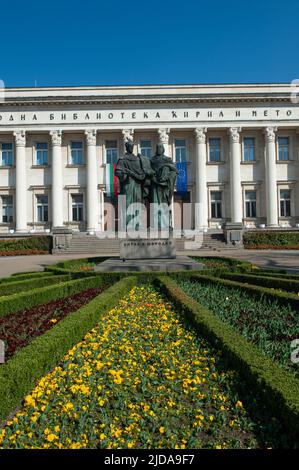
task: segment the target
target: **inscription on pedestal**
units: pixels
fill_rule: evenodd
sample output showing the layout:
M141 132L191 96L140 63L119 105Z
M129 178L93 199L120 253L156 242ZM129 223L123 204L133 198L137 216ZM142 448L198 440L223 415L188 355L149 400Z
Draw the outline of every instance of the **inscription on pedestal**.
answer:
M125 259L146 259L159 258L163 259L168 258L175 258L176 254L175 239L128 239L126 240L121 240L120 245L120 258Z

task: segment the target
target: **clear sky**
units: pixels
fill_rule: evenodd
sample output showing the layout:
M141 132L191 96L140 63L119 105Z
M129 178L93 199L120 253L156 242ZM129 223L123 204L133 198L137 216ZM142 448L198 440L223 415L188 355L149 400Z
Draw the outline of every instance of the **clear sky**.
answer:
M8 0L0 0L1 36L0 59L0 77L7 87L19 86L92 85L119 84L134 84L288 82L299 77L299 0L164 0L105 0Z

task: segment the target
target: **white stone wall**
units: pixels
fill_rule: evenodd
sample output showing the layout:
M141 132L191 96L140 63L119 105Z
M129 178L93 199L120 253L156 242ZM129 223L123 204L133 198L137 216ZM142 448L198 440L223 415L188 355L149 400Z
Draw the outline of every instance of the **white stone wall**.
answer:
M53 203L52 182L53 168L51 131L61 131L61 163L62 193L61 199L63 224L75 230L85 230L92 222L92 230L102 230L103 196L105 189L105 140L117 140L119 156L123 154L125 138L129 135L133 137L135 154L140 151L140 140L151 140L153 153L158 142L164 143L166 154L175 159L175 139L186 139L188 167L188 183L191 202L195 203L198 197L203 197L206 202L206 225L212 229L224 222L241 216L244 225L252 227L271 222L272 226L296 226L299 222L299 106L287 100L288 86L266 85L131 87L80 87L61 89L25 89L7 90L7 99L0 105L0 142L12 142L14 147L14 165L17 160L17 152L22 146L22 140L17 142L14 132L25 131L25 174L20 173L16 182L16 168L0 167L0 196L13 195L16 206L16 191L25 181L26 193L18 202L26 212L26 228L20 224L21 230L45 231L52 228ZM88 170L87 165L88 145L87 131L95 134L95 141L91 140L89 144L95 145L95 165L97 188L93 189L87 181ZM37 223L36 194L48 194L49 208L49 222L44 224ZM71 194L83 193L84 207L84 223L72 222ZM257 190L257 217L253 221L245 218L245 190ZM36 141L49 142L49 166L43 168L35 166ZM279 193L281 189L291 189L291 219L279 217ZM82 140L84 150L84 166L70 165L70 144L72 140ZM251 163L242 161L238 154L243 155L243 137L255 137L256 162ZM222 221L212 220L210 192L222 190ZM277 140L279 136L289 137L290 147L290 160L286 162L277 162ZM209 139L213 137L221 138L221 163L209 163ZM197 191L202 182L196 179L198 168L197 158L203 158L205 153L207 158L200 171L205 173L204 194ZM86 204L88 193L94 203L96 214L95 221L88 221ZM2 213L0 220L0 232L4 233L16 229L16 207L14 209L14 224L2 223ZM267 170L271 181L276 181L276 193L267 186ZM53 102L49 107L48 99L66 100L61 104ZM269 203L269 194L276 199L274 206ZM232 182L232 161L235 165L234 178ZM200 129L200 134L197 138L195 129ZM238 194L238 202L231 198ZM109 102L109 96L118 103ZM242 93L247 97L240 101ZM193 211L193 226L195 223L195 215ZM22 158L22 149L18 155ZM275 206L278 214L276 218Z

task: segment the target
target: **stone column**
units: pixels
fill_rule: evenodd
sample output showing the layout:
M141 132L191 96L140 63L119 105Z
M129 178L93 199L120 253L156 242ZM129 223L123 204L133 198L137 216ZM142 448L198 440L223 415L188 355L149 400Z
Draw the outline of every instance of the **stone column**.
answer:
M276 154L275 133L278 128L272 127L266 127L264 133L265 131L265 138L266 152L265 159L266 181L266 205L267 225L271 227L272 226L277 226L278 224L277 192L276 160Z
M86 130L85 132L87 148L87 211L87 231L92 234L97 230L98 226L98 193L97 189L98 183L97 177L98 173L97 171L96 150L96 143L97 131L94 129L90 130Z
M208 226L207 188L206 177L206 133L207 129L203 127L195 128L196 151L195 149L196 167L196 187L195 226L196 229L206 229Z
M165 150L165 154L166 156L170 156L169 153L169 137L170 129L168 128L160 128L159 130L158 128L159 142L159 143L163 144Z
M230 178L231 200L231 223L242 223L242 201L241 180L240 171L241 155L240 134L241 128L229 128L230 142Z
M16 151L16 188L15 199L16 221L16 232L27 232L27 199L26 176L26 160L25 155L26 135L24 130L19 130L14 132Z
M159 143L163 144L165 153L165 157L166 156L170 157L169 152L169 139L170 129L168 128L160 128L158 129ZM170 206L171 216L171 224L173 228L174 226L174 197L172 197L172 200ZM174 160L174 158L172 155L172 160Z
M61 148L62 138L62 134L61 130L54 130L50 132L52 148L52 228L63 227L63 187L62 164L62 155Z

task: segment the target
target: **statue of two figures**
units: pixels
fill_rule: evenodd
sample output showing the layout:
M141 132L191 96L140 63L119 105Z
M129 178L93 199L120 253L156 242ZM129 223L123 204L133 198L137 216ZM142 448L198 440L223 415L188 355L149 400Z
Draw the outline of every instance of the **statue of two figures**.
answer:
M125 145L126 151L125 155L118 160L114 174L118 177L120 185L120 195L126 196L126 227L131 226L135 232L139 230L140 208L144 208L150 204L151 214L150 213L151 227L159 231L168 230L172 230L172 217L171 204L178 171L173 161L164 154L165 150L163 144L158 144L156 150L156 154L150 159L139 154L137 156L133 154L133 141L127 140Z

